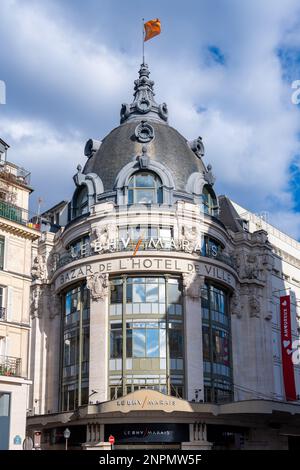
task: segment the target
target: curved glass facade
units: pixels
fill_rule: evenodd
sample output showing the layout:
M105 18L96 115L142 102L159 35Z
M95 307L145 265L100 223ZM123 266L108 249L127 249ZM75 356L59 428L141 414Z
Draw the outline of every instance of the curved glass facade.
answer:
M180 279L168 276L148 277L134 277L124 276L111 279L110 284L111 289L109 313L109 332L110 336L109 353L109 398L113 399L142 388L151 388L175 396L184 397L184 357L182 289Z
M63 325L62 365L61 390L61 409L64 411L76 409L79 406L88 403L89 360L89 292L85 285L81 285L67 291L64 296Z
M228 305L228 296L227 291L212 284L206 283L202 291L202 297L201 301L202 309L203 352L204 378L204 400L208 402L218 402L227 401L232 398L232 378L231 355L230 320Z

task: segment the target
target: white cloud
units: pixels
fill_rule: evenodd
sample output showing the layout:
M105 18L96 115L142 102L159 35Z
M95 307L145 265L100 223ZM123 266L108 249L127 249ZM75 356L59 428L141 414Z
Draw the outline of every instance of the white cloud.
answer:
M217 187L254 212L267 209L276 223L289 227L290 232L300 238L300 228L293 210L292 196L289 192L289 165L299 149L298 137L299 127L299 107L291 105L291 88L283 80L279 59L275 51L282 45L300 46L296 26L300 19L298 0L288 0L284 3L254 0L250 2L230 1L221 4L217 13L211 2L204 2L201 6L205 24L200 29L196 15L189 18L198 34L188 36L190 42L181 47L171 47L162 54L159 48L149 48L151 71L156 84L157 101L169 103L170 123L190 139L202 135L206 149L205 161L212 163L217 179ZM50 17L46 4L14 1L1 2L1 23L0 42L6 42L15 71L28 76L34 84L55 90L65 107L72 101L78 104L76 114L99 113L99 136L117 123L119 104L130 99L139 59L118 51L101 37L97 43L67 21L63 8ZM70 115L70 122L64 124L73 130L56 129L55 119L49 124L18 117L5 123L15 160L27 158L30 169L43 181L52 177L62 185L67 184L66 175L72 173L82 153L84 142L80 126L74 131L74 118ZM226 58L225 67L205 63L203 51L210 44L220 47ZM54 162L60 175L59 181L55 179ZM111 119L111 109L117 110ZM183 42L186 31L181 31ZM207 110L199 113L200 106ZM176 34L170 29L169 34ZM188 53L183 53L188 46Z

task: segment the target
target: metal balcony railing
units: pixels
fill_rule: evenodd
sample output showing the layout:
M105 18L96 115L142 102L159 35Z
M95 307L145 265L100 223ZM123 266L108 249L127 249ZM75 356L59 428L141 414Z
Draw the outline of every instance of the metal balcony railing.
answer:
M0 322L1 320L4 321L6 320L6 308L4 307L0 307Z
M0 200L0 217L2 217L9 220L34 229L40 230L40 223L32 223L31 220L33 218L28 211L18 206L12 204L5 201Z
M8 356L0 356L0 376L12 376L21 377L21 358L19 358Z

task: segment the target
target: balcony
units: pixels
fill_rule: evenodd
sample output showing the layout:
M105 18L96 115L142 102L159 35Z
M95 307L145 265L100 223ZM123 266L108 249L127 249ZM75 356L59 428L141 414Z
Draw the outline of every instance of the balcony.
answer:
M0 199L0 217L2 217L13 222L21 224L21 225L36 229L36 230L40 230L40 223L33 223L30 221L32 217L28 211L20 207L7 202Z
M6 376L21 377L21 358L17 358L9 356L0 356L0 376Z
M0 178L8 182L9 183L18 184L23 186L30 187L30 179L31 173L27 170L14 164L10 162L4 161L0 161Z
M0 307L0 321L6 321L6 308L4 307Z

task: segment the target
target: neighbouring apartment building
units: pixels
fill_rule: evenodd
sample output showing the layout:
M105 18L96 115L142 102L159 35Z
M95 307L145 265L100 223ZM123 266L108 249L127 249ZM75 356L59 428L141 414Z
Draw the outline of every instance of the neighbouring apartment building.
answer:
M29 201L29 196L32 191L30 184L30 173L24 169L11 162L7 161L8 144L0 139L0 449L11 449L20 450L25 437L26 417L28 407L30 379L29 381L29 370L30 316L30 293L32 252L33 244L38 238L40 234L38 225L30 221L28 209Z
M300 259L298 242L275 229L260 217L251 214L224 196L217 197L214 187L215 180L211 166L204 162L204 147L201 137L188 141L168 123L168 109L166 103L158 104L154 98L153 82L147 64L142 64L134 84L133 103L121 105L121 123L102 140L89 140L85 146L86 164L76 168L74 193L69 203L63 201L42 215L42 224L47 228L42 234L33 268L31 369L33 382L28 433L42 432L42 448L59 449L64 445L63 431L67 426L71 432L69 443L72 448L109 449L109 436L115 436L115 448L240 449L290 449L299 444L300 406L300 367L294 359L299 337ZM284 314L284 328L280 325Z

